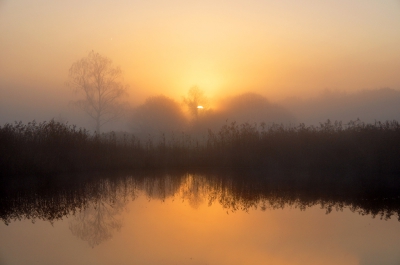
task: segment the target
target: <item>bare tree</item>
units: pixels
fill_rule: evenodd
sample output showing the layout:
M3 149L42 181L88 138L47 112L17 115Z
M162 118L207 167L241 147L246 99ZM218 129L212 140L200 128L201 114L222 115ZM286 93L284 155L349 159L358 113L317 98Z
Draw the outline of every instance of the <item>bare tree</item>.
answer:
M183 98L183 102L188 108L191 115L196 119L198 118L198 112L200 108L204 108L208 101L204 94L204 91L203 91L196 86L193 86L188 92L188 96Z
M121 68L113 66L112 61L108 58L103 56L98 53L91 51L88 56L83 58L72 64L69 70L69 79L67 83L76 92L85 95L83 99L73 102L75 106L85 111L96 123L96 132L100 134L100 129L105 123L116 120L122 116L127 107L127 102L123 100L127 93L127 86L123 84Z

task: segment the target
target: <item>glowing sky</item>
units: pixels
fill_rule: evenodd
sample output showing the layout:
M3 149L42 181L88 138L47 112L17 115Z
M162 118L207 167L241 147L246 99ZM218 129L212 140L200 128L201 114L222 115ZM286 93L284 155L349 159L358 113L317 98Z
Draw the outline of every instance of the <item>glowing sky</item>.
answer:
M0 0L0 86L3 91L8 87L18 86L30 90L40 88L52 90L54 95L64 93L68 70L72 63L85 56L92 50L110 58L123 69L126 81L130 86L131 100L136 103L142 102L147 96L161 93L179 99L193 85L200 86L210 97L243 91L257 91L270 98L280 98L290 95L310 95L326 88L345 90L388 87L398 89L400 85L400 1L352 0L301 1L291 0L280 1L264 0L231 1L209 0L198 1L182 0L120 1L60 1L42 0L38 1L18 0L8 1Z

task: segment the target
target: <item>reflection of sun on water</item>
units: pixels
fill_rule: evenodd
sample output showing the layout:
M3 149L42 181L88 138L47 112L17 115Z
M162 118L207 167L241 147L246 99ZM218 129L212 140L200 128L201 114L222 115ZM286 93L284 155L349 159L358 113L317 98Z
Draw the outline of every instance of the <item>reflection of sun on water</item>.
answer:
M116 240L120 235L125 241L120 245L115 245L113 253L118 252L121 259L129 259L133 256L138 263L165 264L188 264L187 260L194 264L274 264L285 265L294 264L298 265L307 264L344 264L349 265L358 264L357 253L351 252L343 245L340 236L347 232L340 226L345 222L336 215L330 215L327 223L326 213L315 206L304 211L300 211L288 208L262 211L242 211L240 206L247 206L246 199L242 200L230 192L229 184L197 175L187 174L181 181L179 187L173 186L175 191L162 202L141 197L130 205L130 214L124 223L130 224L123 228L124 232L114 236ZM351 239L353 244L361 245L356 237ZM234 253L234 255L221 255L221 253ZM158 255L147 255L150 251ZM162 257L164 262L159 261L157 257ZM130 248L123 253L125 249L127 244ZM332 233L340 234L332 238ZM172 184L166 181L166 187ZM332 231L332 224L337 224ZM353 216L349 211L346 215ZM154 183L158 188L160 183ZM354 216L358 219L363 217ZM330 241L325 240L329 237Z

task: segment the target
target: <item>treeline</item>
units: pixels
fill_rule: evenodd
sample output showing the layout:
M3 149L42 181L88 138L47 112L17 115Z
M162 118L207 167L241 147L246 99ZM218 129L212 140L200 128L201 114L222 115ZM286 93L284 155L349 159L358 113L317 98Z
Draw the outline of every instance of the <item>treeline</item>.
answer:
M187 132L192 136L200 136L206 134L208 129L214 131L218 131L227 120L231 121L235 121L239 124L247 122L252 123L250 124L263 122L268 123L296 124L294 116L284 108L277 104L271 102L266 98L261 95L254 93L246 93L239 95L222 99L217 102L218 109L215 110L209 106L207 99L196 94L204 94L201 90L195 88L189 91L189 96L185 98L184 103L185 108L188 112L186 116L181 104L170 98L162 95L150 97L141 105L133 109L127 116L129 120L128 124L135 136L141 139L147 139L149 134L155 137L160 137L163 133L166 138L170 138L172 134L179 133L183 131ZM200 104L202 108L197 108ZM190 95L192 93L198 96Z
M400 175L400 125L397 121L377 122L367 125L359 120L345 124L328 121L318 126L306 126L302 123L296 127L287 127L277 124L236 124L235 122L223 125L219 131L208 131L208 135L200 140L184 133L167 138L140 140L136 139L134 135L110 133L102 134L91 134L87 130L51 120L50 122L21 124L23 123L7 124L0 128L0 172L3 177L21 175L45 176L58 174L99 171L160 169L164 170L201 168L205 169L240 170L290 175L317 172L325 172L351 178L366 177L371 180L383 174L396 176Z

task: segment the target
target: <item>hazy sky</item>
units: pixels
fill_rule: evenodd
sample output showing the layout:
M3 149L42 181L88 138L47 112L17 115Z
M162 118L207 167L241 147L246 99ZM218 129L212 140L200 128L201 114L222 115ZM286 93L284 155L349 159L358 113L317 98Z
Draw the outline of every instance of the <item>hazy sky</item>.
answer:
M246 91L259 92L268 98L277 99L290 95L310 96L324 89L355 90L386 87L400 89L400 1L352 0L299 1L291 0L278 1L266 0L227 1L211 0L194 1L184 0L120 1L102 1L0 0L0 82L1 104L14 100L22 102L44 97L49 100L69 97L65 83L70 65L93 50L112 59L124 71L125 81L130 85L130 100L135 104L142 103L145 97L161 93L178 99L193 85L197 85L211 97Z

